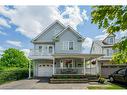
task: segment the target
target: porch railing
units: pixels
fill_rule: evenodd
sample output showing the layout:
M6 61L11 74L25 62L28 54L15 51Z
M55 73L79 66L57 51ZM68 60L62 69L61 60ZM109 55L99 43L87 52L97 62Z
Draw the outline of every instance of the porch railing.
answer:
M54 53L49 53L48 51L44 51L40 52L39 49L30 49L30 51L29 55L32 56L52 56L50 55Z
M84 74L84 68L83 67L79 67L69 68L62 67L64 68L56 67L54 69L54 73L57 74Z

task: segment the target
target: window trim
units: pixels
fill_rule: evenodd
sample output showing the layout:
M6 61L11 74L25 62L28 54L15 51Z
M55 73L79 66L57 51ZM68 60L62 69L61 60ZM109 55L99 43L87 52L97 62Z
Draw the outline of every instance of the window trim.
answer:
M38 46L39 53L42 53L43 51L43 46L41 45ZM39 48L40 47L42 48Z
M68 41L68 50L74 50L74 45L74 41ZM73 44L73 49L70 49L70 42L72 42Z
M106 50L106 55L109 56L111 55L109 55L110 53L109 54L110 50L108 47Z
M47 47L47 53L52 54L54 53L54 46L53 45L47 45L48 49ZM49 52L49 47L51 46L52 48L52 53Z
M113 37L109 38L109 43L112 44L113 44ZM112 43L111 41L112 38Z
M65 50L70 50L69 47L69 43L72 42L73 42L73 49L71 50L75 50L74 45L75 47L74 43L75 45L74 41L63 41L62 49Z

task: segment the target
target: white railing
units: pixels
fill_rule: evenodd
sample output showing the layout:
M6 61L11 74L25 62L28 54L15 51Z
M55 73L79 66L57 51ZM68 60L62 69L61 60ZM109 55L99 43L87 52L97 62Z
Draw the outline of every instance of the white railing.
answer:
M42 51L42 52L38 50L40 49L32 49L31 48L30 53L29 55L32 56L51 56L52 53L50 53L46 51Z
M84 68L82 67L76 67L70 68L62 67L64 68L56 67L54 69L54 73L57 74L84 74Z
M111 59L113 57L111 56L104 56L100 58L104 59Z
M52 54L46 51L41 52L37 49L31 49L29 54L29 58L34 59L43 59L41 58L46 59L53 59L52 55L51 57Z

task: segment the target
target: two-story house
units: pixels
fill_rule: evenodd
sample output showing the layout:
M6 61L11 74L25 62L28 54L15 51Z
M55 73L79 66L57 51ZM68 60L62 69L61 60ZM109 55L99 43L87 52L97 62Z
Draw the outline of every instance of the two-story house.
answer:
M100 64L109 64L112 56L114 52L115 53L117 51L112 49L113 46L116 42L117 41L115 37L117 35L113 34L109 34L107 37L102 40L97 40L93 41L90 52L90 54L100 54L100 53L105 55L101 57L100 57L98 61L99 61Z
M86 61L90 60L94 58L97 58L103 55L101 54L83 54L82 51L82 43L84 42L85 38L76 31L70 26L65 26L59 21L55 21L50 25L36 37L32 40L32 42L34 46L30 53L29 58L31 58L33 62L33 71L34 77L50 77L53 75L63 75L67 74L84 75L88 73L88 72L85 65ZM93 70L93 74L97 74L99 72L98 68L98 64L96 64L96 67L94 71Z

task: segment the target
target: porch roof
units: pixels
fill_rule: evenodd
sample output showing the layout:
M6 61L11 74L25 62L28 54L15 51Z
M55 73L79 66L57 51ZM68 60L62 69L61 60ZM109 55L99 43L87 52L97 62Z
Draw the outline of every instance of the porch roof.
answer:
M102 54L91 54L77 53L69 53L71 54L67 53L56 53L52 55L54 58L86 58L84 59L89 60L101 57L101 56L105 56Z

